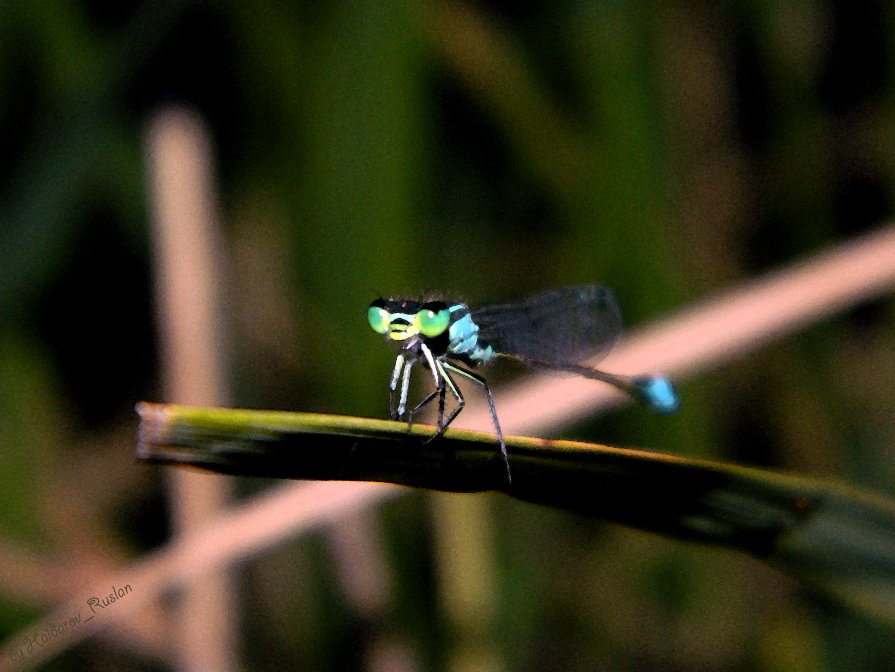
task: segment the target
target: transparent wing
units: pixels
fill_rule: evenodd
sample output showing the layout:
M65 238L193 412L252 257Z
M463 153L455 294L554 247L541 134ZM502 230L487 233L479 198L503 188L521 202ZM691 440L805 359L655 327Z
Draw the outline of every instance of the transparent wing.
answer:
M597 286L575 286L546 291L519 302L486 306L471 311L472 320L480 327L479 340L500 353L516 357L535 365L548 362L569 363L606 353L617 343L622 331L621 315L615 296L608 288Z

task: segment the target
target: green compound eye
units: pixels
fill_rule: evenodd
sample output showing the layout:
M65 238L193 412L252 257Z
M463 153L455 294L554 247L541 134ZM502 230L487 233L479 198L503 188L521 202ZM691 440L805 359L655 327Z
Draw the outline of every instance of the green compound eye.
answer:
M384 334L387 332L390 320L390 315L384 307L384 302L380 299L373 301L368 309L368 321L371 328L377 333Z
M441 302L430 302L423 305L421 309L414 317L414 324L421 334L426 337L432 338L441 335L447 328L450 322L450 313L446 305Z

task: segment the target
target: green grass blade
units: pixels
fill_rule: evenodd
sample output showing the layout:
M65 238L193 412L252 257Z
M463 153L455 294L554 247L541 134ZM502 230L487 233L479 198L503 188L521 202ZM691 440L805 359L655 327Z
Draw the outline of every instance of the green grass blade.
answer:
M452 429L440 440L425 443L434 428L373 419L329 415L140 404L141 423L137 458L154 462L192 466L223 473L293 479L378 481L452 492L502 491L518 499L560 508L673 537L739 549L773 564L876 616L895 622L895 502L863 493L835 483L753 468L599 445L521 437L506 437L513 481L510 486L493 435Z

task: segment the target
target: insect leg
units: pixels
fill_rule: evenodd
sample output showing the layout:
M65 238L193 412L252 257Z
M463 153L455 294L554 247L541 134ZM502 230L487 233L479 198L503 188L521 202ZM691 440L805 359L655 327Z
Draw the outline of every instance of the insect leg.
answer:
M437 394L439 398L438 421L438 430L427 442L441 436L463 407L465 401L459 389L444 369L440 360L434 360L437 372L437 387L411 410L408 415L411 419L416 413L433 400ZM448 388L457 400L458 404L445 422L444 416L446 393Z
M448 388L457 401L457 404L450 414L447 419L439 423L439 428L436 434L432 438L436 438L444 433L445 431L465 406L465 400L458 387L448 372L448 370L465 373L462 369L458 369L443 361L438 361L438 366L444 383L442 397L444 397Z
M405 357L401 354L399 354L396 359L389 387L389 418L393 420L398 417L395 406L395 392L397 388L403 366L405 362Z
M443 396L444 392L444 377L442 374L441 369L437 366L436 361L430 350L425 344L421 343L420 350L422 351L432 373L435 386L435 390L428 395L413 408L409 411L408 415L409 423L412 425L414 415L425 406L432 401L436 394ZM440 409L438 422L440 427L442 420L442 413Z
M414 415L429 403L430 403L435 396L440 393L440 389L436 389L429 394L413 408L407 413L408 421L412 426Z
M392 419L399 419L403 418L405 414L408 395L409 393L410 379L414 361L410 360L405 365L402 378L399 402L396 415Z
M444 420L444 416L446 396L446 385L442 384L439 394L438 419L438 426L440 430L445 426Z
M500 445L500 451L506 466L508 482L512 482L506 445L498 419L492 393L485 379L476 374L446 362L439 362L443 377L447 382L453 394L457 397L458 405L451 414L444 426L436 436L440 435L454 419L463 407L465 402L456 385L451 378L448 372L453 372L481 386L485 391L489 405L492 419Z
M446 426L444 420L444 414L446 390L445 380L446 376L444 369L437 363L429 348L424 344L419 345L426 358L434 377L436 391L439 395L439 401L437 421L437 425L440 431ZM426 404L431 400L432 394L424 400Z

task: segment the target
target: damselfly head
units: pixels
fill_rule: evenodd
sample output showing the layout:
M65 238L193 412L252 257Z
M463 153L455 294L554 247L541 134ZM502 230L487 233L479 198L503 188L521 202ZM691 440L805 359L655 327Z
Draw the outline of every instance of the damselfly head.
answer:
M385 335L391 340L402 341L417 335L421 335L426 338L435 338L443 334L449 327L451 317L447 304L441 301L427 301L423 302L380 298L373 301L368 308L368 323L375 332Z

